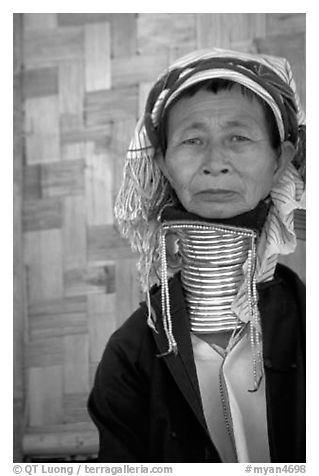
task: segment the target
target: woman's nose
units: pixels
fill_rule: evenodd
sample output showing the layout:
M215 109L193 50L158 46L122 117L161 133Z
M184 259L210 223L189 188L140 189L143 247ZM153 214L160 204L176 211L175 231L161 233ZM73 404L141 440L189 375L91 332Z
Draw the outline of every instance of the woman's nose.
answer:
M230 168L225 153L221 144L215 144L209 146L205 152L204 158L202 166L202 173L206 175L213 175L226 174L230 172Z

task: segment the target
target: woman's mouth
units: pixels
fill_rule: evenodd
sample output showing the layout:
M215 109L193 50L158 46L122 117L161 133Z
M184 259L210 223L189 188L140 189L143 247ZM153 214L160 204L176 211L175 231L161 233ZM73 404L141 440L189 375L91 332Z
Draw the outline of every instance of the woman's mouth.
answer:
M220 202L234 199L237 194L236 192L230 190L222 189L208 189L195 193L195 197L200 200L203 201L213 202L220 201Z

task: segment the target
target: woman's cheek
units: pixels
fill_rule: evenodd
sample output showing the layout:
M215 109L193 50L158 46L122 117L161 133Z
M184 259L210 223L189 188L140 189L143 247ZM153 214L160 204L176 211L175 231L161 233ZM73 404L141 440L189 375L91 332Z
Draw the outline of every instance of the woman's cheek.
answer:
M174 164L174 167L170 167L168 171L169 173L170 181L171 185L173 188L177 188L183 190L187 189L190 186L192 178L192 175L187 167L181 165L179 168L178 164Z

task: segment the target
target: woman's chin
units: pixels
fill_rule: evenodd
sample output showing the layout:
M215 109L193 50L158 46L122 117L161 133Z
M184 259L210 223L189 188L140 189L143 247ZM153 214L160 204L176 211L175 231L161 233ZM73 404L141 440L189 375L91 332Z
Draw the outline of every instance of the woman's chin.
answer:
M250 210L242 208L236 206L231 207L229 206L210 206L204 205L206 206L195 207L191 207L188 211L197 215L203 218L212 219L223 219L232 218L246 212Z

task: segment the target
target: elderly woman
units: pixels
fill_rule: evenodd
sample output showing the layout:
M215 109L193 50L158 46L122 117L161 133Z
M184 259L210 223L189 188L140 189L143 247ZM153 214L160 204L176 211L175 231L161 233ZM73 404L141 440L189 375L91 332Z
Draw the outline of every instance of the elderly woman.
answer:
M296 246L293 219L293 210L304 206L304 184L302 178L305 126L289 64L285 59L215 49L194 52L173 64L157 81L149 94L144 115L138 124L128 152L122 185L115 208L120 229L140 255L139 270L146 301L110 338L99 366L89 401L89 411L100 433L99 460L110 462L303 462L305 441L304 288L298 277L289 269L277 263L278 255L293 252Z

